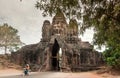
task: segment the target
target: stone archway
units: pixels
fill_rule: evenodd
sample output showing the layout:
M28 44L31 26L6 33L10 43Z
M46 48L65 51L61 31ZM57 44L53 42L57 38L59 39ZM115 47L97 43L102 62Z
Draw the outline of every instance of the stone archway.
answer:
M51 56L52 54L51 62L52 70L55 71L59 71L60 70L59 61L59 51L60 47L57 40L55 39L54 38L54 43L52 47Z

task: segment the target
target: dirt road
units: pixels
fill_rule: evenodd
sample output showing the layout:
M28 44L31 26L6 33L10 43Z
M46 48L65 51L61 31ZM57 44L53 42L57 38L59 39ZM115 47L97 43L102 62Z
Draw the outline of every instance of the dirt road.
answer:
M100 76L93 73L87 72L74 73L70 72L70 73L56 72L40 72L32 74L31 74L28 76L24 76L20 74L21 75L12 76L8 76L0 77L1 78L102 78L104 77L100 77Z

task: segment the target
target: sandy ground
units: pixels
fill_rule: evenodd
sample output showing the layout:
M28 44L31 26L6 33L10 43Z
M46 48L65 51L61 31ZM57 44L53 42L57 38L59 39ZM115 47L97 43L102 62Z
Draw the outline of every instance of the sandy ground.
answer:
M7 76L16 75L20 75L21 74L22 76L23 72L22 70L10 69L0 69L0 76Z
M52 78L52 76L57 76L54 78L62 78L61 76L63 76L63 78L115 78L120 78L120 76L116 76L105 73L103 74L97 74L94 72L72 72L74 73L70 72L69 73L59 72L53 72L55 73L51 72L47 73L48 72L40 72L39 71L39 75L37 75L34 77L35 76L31 77L32 78L40 77L41 78L42 75L44 76L42 78L47 78L46 74L47 76L48 74L51 76L48 76ZM23 71L22 70L10 69L0 69L0 78L3 77L11 76L20 75L18 76L23 75ZM41 76L38 76L40 75L41 73ZM36 71L35 73L37 73ZM32 74L30 75L32 76Z
M102 74L96 74L99 75L103 78L120 78L120 75L114 75L106 73Z
M118 72L116 73L115 71L115 74L111 73L103 72L105 73L97 73L101 70L95 70L97 71L93 71L89 73L93 73L97 75L102 77L103 78L120 78L120 73Z
M12 71L11 72L15 71L14 72L16 71L16 73L10 73L6 75L0 77L1 78L104 78L93 73L87 72L81 72L77 73L69 72L39 72L35 74L30 74L30 75L26 77L27 76L23 76L19 75L21 74L21 72L14 70L12 70L10 68L9 72ZM4 71L7 73L8 73L8 71ZM14 74L14 75L13 76L13 74Z

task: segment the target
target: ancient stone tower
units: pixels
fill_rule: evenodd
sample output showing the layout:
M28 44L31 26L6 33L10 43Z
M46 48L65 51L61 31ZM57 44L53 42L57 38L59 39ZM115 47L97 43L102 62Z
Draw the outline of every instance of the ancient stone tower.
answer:
M42 29L42 38L40 42L36 44L30 45L25 46L21 48L21 49L14 53L12 55L13 58L16 58L17 62L15 63L23 65L27 63L29 63L30 64L32 69L34 70L47 71L73 71L88 70L92 69L99 65L99 64L101 61L102 57L100 53L94 50L92 45L90 43L86 42L82 42L80 38L78 36L78 27L77 22L75 19L71 19L68 25L67 23L63 14L64 13L57 13L54 17L51 24L48 20L46 20L44 21ZM15 60L13 59L12 59L13 61Z

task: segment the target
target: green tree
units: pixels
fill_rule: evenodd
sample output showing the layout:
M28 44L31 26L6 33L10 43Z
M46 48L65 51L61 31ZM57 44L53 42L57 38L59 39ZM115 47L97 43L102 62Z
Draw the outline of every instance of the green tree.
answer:
M83 26L81 28L83 32L86 28L93 27L94 29L94 36L93 40L94 44L99 46L100 48L103 45L105 45L107 49L106 49L104 53L105 55L105 57L107 64L117 69L119 68L120 70L120 57L119 59L120 55L120 43L119 45L120 39L120 18L119 20L120 16L120 1L118 0L93 0L90 2L85 2L84 5L85 5L83 19Z
M83 33L85 32L85 30L92 27L94 30L94 36L93 41L94 45L98 45L100 48L103 45L105 45L107 49L106 50L108 55L112 54L111 56L115 57L115 56L119 55L120 51L119 49L120 45L119 42L120 44L120 1L118 0L39 0L38 2L37 0L36 7L39 9L43 11L43 16L49 15L51 16L56 13L60 10L64 13L65 17L70 19L72 18L80 20L84 21L83 22L80 26L80 32ZM109 57L107 57L105 58L107 59L109 58L109 60L106 61L110 63L111 62L115 62L114 60L117 58L112 59L111 61ZM119 62L117 61L113 64L115 64ZM118 59L120 59L119 57Z
M13 48L11 47L16 47L16 46L24 44L20 41L20 38L18 34L17 35L18 31L18 30L10 26L9 27L7 23L6 23L0 26L0 47L4 47L5 49L5 55L7 51L7 49Z
M120 33L119 35L120 31L119 32L120 28L120 24L119 20L120 22L119 16L120 18L120 4L119 0L87 0L92 2L85 2L84 5L85 5L83 19L83 24L81 28L82 32L83 31L87 28L92 27L94 27L95 34L94 35L94 44L101 46L101 45L114 46L112 45L119 43L116 41L120 41L119 36L120 38Z

